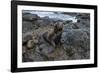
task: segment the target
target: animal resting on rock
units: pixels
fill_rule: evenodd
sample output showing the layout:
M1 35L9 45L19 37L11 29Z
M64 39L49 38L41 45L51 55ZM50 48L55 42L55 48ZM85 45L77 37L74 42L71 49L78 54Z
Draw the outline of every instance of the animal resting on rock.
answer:
M48 43L54 47L57 47L55 46L60 45L60 41L63 28L63 23L61 22L56 22L53 29L50 30L52 31L47 32L46 31L43 35L44 40Z

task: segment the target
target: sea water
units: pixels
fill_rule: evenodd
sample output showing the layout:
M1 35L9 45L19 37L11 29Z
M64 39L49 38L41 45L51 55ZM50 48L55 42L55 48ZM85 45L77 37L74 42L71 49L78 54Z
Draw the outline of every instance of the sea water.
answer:
M36 14L40 17L48 17L52 19L64 20L65 21L72 20L73 23L77 22L77 20L75 16L67 15L69 14L64 14L61 12L54 12L42 11L26 11L24 12L28 12L32 14Z

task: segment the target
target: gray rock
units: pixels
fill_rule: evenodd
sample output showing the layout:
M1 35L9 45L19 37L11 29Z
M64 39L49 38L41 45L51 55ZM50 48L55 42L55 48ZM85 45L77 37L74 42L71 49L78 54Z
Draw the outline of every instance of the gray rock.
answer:
M90 27L90 21L86 20L84 20L80 19L80 21L79 19L77 23L69 23L64 25L64 30L69 29L89 29Z
M51 19L47 16L46 16L41 19Z
M85 20L90 20L90 14L88 13L79 13L81 14L77 14L76 18L79 18Z
M33 35L32 32L26 32L28 33L23 33L22 36L22 40L25 41L32 40Z
M22 58L22 62L32 62L34 60L30 58L29 57L27 53L26 53L24 53Z
M34 55L34 59L33 57L34 61L45 61L45 57L39 53L37 52L36 52L32 55Z
M47 18L43 18L42 20L42 18L38 20L33 23L40 27L42 27L50 25L54 22L53 21Z
M26 49L25 53L21 54L23 55L23 57L22 61L25 62L30 62L34 61L34 49L28 50Z
M34 30L34 24L31 22L27 21L23 21L22 24L23 28L22 26L22 32L25 33L31 31L33 28Z
M45 44L40 44L36 49L36 51L41 53L45 55L47 55L53 51L54 51L54 47L51 47L53 46L46 44L48 43L43 43Z
M85 29L68 29L62 33L62 36L61 41L65 50L66 50L67 54L69 57L69 59L85 59L89 58L90 43L90 40L89 31L88 31Z
M66 31L66 29L79 29L80 27L75 23L68 23L70 24L65 24L63 28L64 31Z
M86 34L90 32L85 29L70 29L72 30L68 29L62 33L62 35L61 42L65 44L72 45L77 45L75 44L79 45L78 44L80 45L82 43L83 44L85 42L89 41L89 36L90 35Z
M30 14L23 14L23 18L22 16L23 20L24 21L32 21L36 20L40 18L37 14L33 14L29 13Z
M68 54L67 56L66 51L61 48L60 53L59 51L59 56L56 58L55 56L54 60L56 61L63 60L67 60L68 58Z
M68 20L64 23L68 24L74 22L72 20Z

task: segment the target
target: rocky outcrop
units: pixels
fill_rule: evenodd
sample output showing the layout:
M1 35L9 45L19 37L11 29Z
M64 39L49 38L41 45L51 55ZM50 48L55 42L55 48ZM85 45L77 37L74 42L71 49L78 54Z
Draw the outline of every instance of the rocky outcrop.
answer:
M65 20L67 21L60 20L49 18L49 16L41 17L37 16L39 15L27 13L23 13L22 32L22 53L23 57L22 61L25 62L42 61L49 61L66 60L70 60L85 59L89 59L90 57L90 15L86 13L62 13L65 14L71 15L75 17L76 15L77 22L74 23L70 20ZM45 33L50 34L50 38L51 37L51 33L54 33L56 32L54 31L51 32L52 28L53 30L57 22L57 26L59 21L64 26L58 26L62 28L62 30L59 29L55 35L52 35L53 40L49 38L47 38L48 36L43 37ZM52 41L53 41L54 44L55 42L55 46L51 45ZM46 40L46 39L50 41L49 42L47 41ZM59 43L61 44L58 44Z
M90 32L85 29L73 29L71 30L69 29L67 30L62 33L62 37L61 41L63 44L63 46L69 56L69 60L70 59L74 56L75 57L73 59L77 58L75 59L82 59L80 58L86 59L90 57L88 56L87 58L87 53L88 55L90 54L86 52L89 52L90 47L89 43L90 45L90 38L88 33ZM81 57L79 57L75 56L77 54L79 56ZM71 54L73 55L70 55Z
M39 16L35 14L27 13L25 15L24 13L22 17L23 21L34 21L40 18L39 17Z

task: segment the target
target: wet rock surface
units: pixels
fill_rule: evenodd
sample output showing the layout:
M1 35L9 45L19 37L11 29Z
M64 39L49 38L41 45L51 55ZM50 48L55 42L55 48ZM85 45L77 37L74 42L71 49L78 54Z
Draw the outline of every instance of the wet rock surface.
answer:
M51 61L66 60L70 60L85 59L89 59L90 57L90 15L86 13L63 13L61 14L73 15L71 16L76 16L77 22L73 23L72 20L66 20L66 21L49 18L49 16L41 17L36 14L26 13L21 14L23 15L22 20L23 18L22 25L22 61L25 62L43 61ZM61 23L63 26L61 30L58 26ZM46 39L44 38L43 38L45 33L47 33ZM53 28L57 28L57 30L55 29ZM60 36L59 34L60 32ZM57 24L57 27L56 25ZM52 45L53 44L55 45Z

